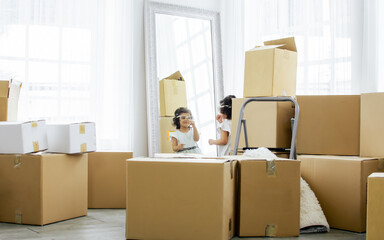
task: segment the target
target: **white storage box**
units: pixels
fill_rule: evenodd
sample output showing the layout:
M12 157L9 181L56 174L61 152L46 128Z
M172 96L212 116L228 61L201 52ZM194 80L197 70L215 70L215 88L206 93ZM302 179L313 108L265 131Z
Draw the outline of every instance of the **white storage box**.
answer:
M37 120L39 121L17 122L0 122L0 154L22 154L35 152L42 151L47 149L47 144L46 125L45 120Z
M96 151L96 136L95 123L91 122L84 122L82 123L58 124L47 124L48 148L48 152L61 153L65 153L69 154L91 152Z

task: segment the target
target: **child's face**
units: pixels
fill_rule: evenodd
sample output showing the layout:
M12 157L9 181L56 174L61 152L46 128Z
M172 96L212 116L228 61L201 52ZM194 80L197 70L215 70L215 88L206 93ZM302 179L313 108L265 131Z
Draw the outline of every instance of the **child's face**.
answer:
M188 113L183 113L179 115L180 126L182 127L186 127L188 128L191 123L191 119L192 121L190 114Z

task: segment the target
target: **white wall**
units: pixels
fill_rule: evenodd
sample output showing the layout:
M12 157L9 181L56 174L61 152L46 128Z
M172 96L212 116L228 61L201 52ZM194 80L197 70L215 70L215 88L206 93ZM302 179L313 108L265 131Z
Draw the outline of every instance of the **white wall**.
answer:
M134 0L134 32L135 34L133 42L134 52L134 64L133 68L134 84L134 116L132 116L134 119L134 145L133 150L134 156L148 156L147 143L147 126L146 103L146 85L145 64L144 19L144 0ZM220 11L221 5L221 0L156 0L160 2L198 8L215 11Z

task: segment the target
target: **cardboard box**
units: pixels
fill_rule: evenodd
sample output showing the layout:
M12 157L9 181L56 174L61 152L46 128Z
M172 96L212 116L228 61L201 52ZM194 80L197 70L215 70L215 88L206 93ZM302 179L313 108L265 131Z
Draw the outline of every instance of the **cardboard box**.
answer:
M21 83L16 81L0 80L0 121L17 121L18 109L18 103L20 91L22 85Z
M250 50L245 53L244 89L243 94L244 97L275 96L296 96L296 83L297 61L297 52L294 37L263 42L265 46L258 46Z
M0 155L0 222L5 222L23 224L42 225L77 217L87 215L87 154L77 155L51 154L30 154L28 155Z
M280 237L299 236L300 232L300 161L295 160L279 159L268 161L260 159L239 160L240 195L239 198L239 229L238 233L240 237L260 237L264 236L275 237Z
M180 107L187 107L187 103L186 86L184 79L179 71L178 71L168 77L163 79L159 81L160 111L160 116L173 116L176 109Z
M383 147L384 141L383 137L384 133L384 110L382 107L384 103L384 93L369 93L367 94L361 94L361 108L360 143L360 156L369 156L373 157L378 156L384 157L384 149Z
M297 96L297 100L300 110L298 125L297 140L297 153L302 154L346 155L358 156L360 149L360 95L335 95L315 96L311 96Z
M88 208L125 208L126 180L126 160L133 157L133 152L93 152L88 154Z
M291 102L251 102L246 105L244 112L244 119L246 119L246 123L249 147L285 148L290 148L292 135L291 124L291 118L293 118L295 110ZM235 143L241 105L248 99L245 98L236 98L232 100L232 113L231 144L231 149L233 152ZM244 132L244 128L242 128L239 144L239 148L245 147Z
M368 177L367 210L367 227L366 240L381 240L384 235L384 202L384 173L373 173Z
M235 184L235 173L236 161L212 159L166 159L144 158L135 158L127 160L127 188L126 239L156 239L227 240L231 238L234 232Z
M172 132L176 131L176 127L172 125L173 123L173 117L160 117L160 145L161 153L172 153L174 152L172 148L172 143L169 136L169 133Z
M47 144L47 140L46 125L45 120L37 120L39 121L19 122L0 122L0 153L5 154L20 154L36 152L46 150L48 146Z
M357 232L366 232L366 193L367 177L374 172L382 171L382 160L375 158L366 158L350 156L303 155L302 155L297 157L301 162L301 170L302 176L307 182L317 197L327 219L330 227Z
M82 123L60 124L47 124L48 150L49 152L58 153L68 153L66 154L82 153L96 151L96 134L95 123L91 122L84 122Z

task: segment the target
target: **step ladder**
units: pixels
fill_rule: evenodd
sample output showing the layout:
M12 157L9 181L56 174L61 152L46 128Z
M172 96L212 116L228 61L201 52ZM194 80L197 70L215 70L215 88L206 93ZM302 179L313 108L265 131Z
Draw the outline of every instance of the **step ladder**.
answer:
M255 98L250 98L245 101L242 105L240 109L239 119L237 128L236 133L236 137L234 147L234 155L238 155L240 137L242 126L244 127L245 146L246 147L242 149L251 149L248 144L248 139L246 127L246 119L243 119L244 114L244 110L247 104L251 102L257 101L266 102L284 102L289 101L294 103L295 109L295 113L294 118L291 119L292 135L291 141L291 145L289 151L290 152L289 159L297 159L296 152L296 140L298 123L299 115L299 106L296 100L291 97L253 97Z

